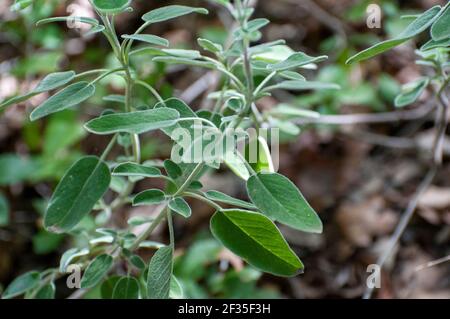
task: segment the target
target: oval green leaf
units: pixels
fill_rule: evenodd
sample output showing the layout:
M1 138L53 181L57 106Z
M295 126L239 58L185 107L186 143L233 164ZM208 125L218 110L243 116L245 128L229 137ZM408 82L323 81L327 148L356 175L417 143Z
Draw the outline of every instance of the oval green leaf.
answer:
M134 34L132 35L122 35L122 37L126 39L130 39L155 45L162 46L166 47L169 46L169 41L161 37L155 35L145 34Z
M437 41L446 39L450 38L450 1L445 7L440 15L434 23L431 28L431 35L433 40Z
M176 18L193 13L208 14L208 10L201 8L191 7L179 5L171 5L165 7L159 8L151 11L145 14L142 19L148 23L156 23L165 21Z
M44 224L47 229L54 232L65 232L69 231L74 227L92 210L94 206L107 190L110 184L111 178L110 172L108 166L98 158L94 156L87 156L76 162L68 171L64 176L58 185L49 203L44 219Z
M268 144L264 137L260 136L256 140L249 143L253 145L247 145L247 150L246 154L247 160L254 170L257 173L261 172L265 172L272 173L275 171L270 151ZM254 146L257 146L255 151Z
M164 167L168 176L173 179L177 179L178 178L183 174L182 170L179 165L174 162L173 161L168 159L164 161Z
M287 80L266 88L265 91L270 91L276 89L280 89L296 91L313 90L339 90L340 86L336 84L332 83L318 82L313 81L293 80Z
M395 102L395 107L403 107L411 104L415 102L421 95L429 83L429 78L423 78L416 81L407 84L403 86L401 94L396 97Z
M267 68L273 71L279 71L279 72L288 70L301 67L302 66L313 63L321 62L329 58L326 56L312 57L302 52L298 52L293 54L283 61L278 63L266 66Z
M175 110L167 108L158 108L160 109L155 109L125 113L120 113L105 115L92 120L85 124L85 128L92 133L102 135L112 134L121 132L135 134L141 134L152 130L156 130L174 125L179 117L179 113Z
M116 275L112 275L114 276L109 277L105 280L103 282L100 287L100 291L102 299L112 299L113 297L113 293L116 283L123 277Z
M92 261L91 261L86 270L82 278L80 286L83 289L91 288L97 285L107 274L111 268L113 264L113 258L109 255L103 254L98 256Z
M251 177L247 182L247 188L248 194L251 200L260 211L270 218L293 228L307 232L317 233L321 233L323 228L322 223L316 212L310 206L296 186L287 178L277 173L260 173Z
M271 220L261 214L253 212L240 210L225 210L222 212L218 212L212 217L210 226L213 234L223 245L255 267L265 272L281 276L294 276L300 273L304 267L300 260L290 248L280 232Z
M12 283L7 287L2 296L2 299L10 299L18 296L37 286L40 280L40 276L39 272L34 271L30 271L14 279Z
M37 299L55 299L55 296L56 288L53 282L52 283L45 285L39 289L34 298Z
M189 205L184 199L180 197L176 197L169 202L169 208L173 211L186 218L190 217L192 213L191 209Z
M15 104L22 102L38 94L48 91L53 90L66 84L73 80L76 74L74 71L68 71L66 72L58 72L50 74L45 77L41 81L34 90L27 94L20 96L13 97L5 101L0 104L0 109Z
M165 193L162 191L158 189L151 189L142 192L136 195L133 200L133 206L152 205L159 204L165 201Z
M40 105L31 113L30 117L31 121L35 121L48 115L77 105L94 95L95 91L95 87L91 84L87 82L78 82L68 86L48 99Z
M172 276L170 284L170 289L169 298L172 299L183 299L184 297L183 289L180 282L178 280L175 276Z
M161 172L158 168L149 166L142 165L130 162L120 164L114 168L112 175L117 176L135 176L153 178L162 176Z
M151 260L149 266L147 281L147 295L149 299L167 299L169 298L173 266L173 250L171 246L166 246L160 248L154 255Z
M74 71L69 71L65 72L58 72L50 74L43 78L41 81L33 91L35 93L41 93L47 91L53 90L66 84L73 80L76 74Z
M139 297L139 283L137 279L133 277L121 277L117 282L114 287L112 295L112 299L138 299Z

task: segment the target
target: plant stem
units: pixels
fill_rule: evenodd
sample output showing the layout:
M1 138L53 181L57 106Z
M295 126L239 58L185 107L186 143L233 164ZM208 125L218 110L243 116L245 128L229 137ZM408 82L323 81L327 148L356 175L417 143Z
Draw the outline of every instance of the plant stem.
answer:
M167 219L169 232L170 244L172 248L173 252L175 247L175 242L174 231L173 222L172 211L167 207L166 206Z
M140 234L133 244L129 247L129 250L133 251L137 249L138 248L140 243L146 239L156 228L164 219L166 216L166 210L167 204L163 204L165 205L160 206L161 211L155 219L150 225L144 232Z
M163 105L165 105L165 102L158 92L157 92L155 88L154 88L149 84L145 82L140 80L136 80L135 82L136 84L141 86L145 88L150 91L153 95L158 101L160 103Z
M117 140L118 136L116 133L109 143L105 149L103 153L100 158L101 161L104 161L109 154L112 149L114 146Z
M207 198L195 193L191 192L186 192L182 195L189 197L197 199L209 205L214 208L218 211L222 211L223 208L219 205L217 204L213 201Z

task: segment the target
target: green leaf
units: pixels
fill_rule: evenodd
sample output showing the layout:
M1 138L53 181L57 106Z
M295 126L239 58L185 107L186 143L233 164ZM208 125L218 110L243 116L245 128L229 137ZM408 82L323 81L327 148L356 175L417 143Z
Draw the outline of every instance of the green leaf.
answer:
M15 104L19 103L28 99L38 94L55 89L64 85L72 81L76 74L75 72L71 71L61 72L52 73L43 78L34 90L29 93L25 95L14 97L4 101L0 105L0 109Z
M91 211L98 200L102 197L109 187L111 179L109 168L105 163L95 156L87 156L76 162L68 171L64 176L58 185L49 203L44 219L44 224L47 229L54 232L65 232L69 231L74 227Z
M35 299L55 299L55 296L56 288L53 282L46 285L45 285L39 289L35 296Z
M228 195L218 191L212 190L213 191L208 191L204 194L206 198L218 202L236 206L245 208L250 209L254 209L256 208L253 204L245 202L245 201L234 198Z
M255 267L266 272L281 276L293 276L302 271L303 266L300 260L290 248L273 222L263 215L253 212L241 210L223 210L225 211L215 213L211 220L210 228L213 234L223 245Z
M14 4L11 7L11 11L19 11L24 9L28 7L32 4L33 4L34 0L15 0Z
M117 176L135 176L153 178L162 176L161 172L158 168L134 163L132 162L128 162L120 164L114 168L112 175Z
M285 117L291 119L300 117L316 119L320 118L320 113L311 110L301 109L297 107L295 107L291 105L282 103L275 108L271 109L269 113L274 116L281 117Z
M171 160L165 160L164 163L164 167L168 176L175 180L176 179L180 177L183 173L182 170L179 165L174 162Z
M141 134L153 130L155 130L171 126L176 123L176 121L179 117L179 113L173 109L165 108L158 108L160 109L155 109L125 113L120 113L105 115L92 120L85 124L85 128L89 131L96 134L103 135L112 134L121 132L135 134Z
M159 204L165 201L165 193L162 191L158 189L151 189L142 192L136 195L133 200L133 206L135 206L150 205Z
M89 250L87 249L83 249L74 248L67 250L62 256L60 260L59 269L60 273L65 273L67 268L74 260L75 259L79 257L88 255L89 254Z
M208 14L208 10L202 8L198 8L179 5L171 5L165 7L159 8L151 11L145 14L142 19L148 23L156 23L165 21L186 15L193 13Z
M323 61L327 59L329 57L325 56L313 57L307 55L307 54L300 52L293 54L283 61L272 65L268 65L267 68L273 71L284 71L303 66L309 64Z
M395 107L402 107L414 103L421 95L429 83L429 78L423 78L416 81L407 84L403 86L401 94L396 97L395 102Z
M256 173L262 172L266 172L271 173L275 171L270 151L268 144L264 137L260 136L256 139L256 150L251 149L250 145L247 145L247 150L246 154L247 160ZM254 141L250 143L255 143Z
M58 72L50 74L43 78L41 81L33 91L35 93L41 93L47 91L53 90L66 84L73 80L76 74L74 71L69 71L65 72Z
M55 17L47 18L40 20L36 23L36 26L40 26L46 24L56 22L76 22L88 24L93 25L91 26L96 27L99 25L99 21L93 18L84 17L70 16L65 16L63 17Z
M122 35L122 38L135 40L138 41L147 43L166 47L169 46L169 41L161 37L155 35L145 34L135 34L131 35Z
M132 0L93 0L92 2L95 8L100 12L109 14L122 12L124 10L130 5L131 1Z
M248 33L252 33L257 31L259 30L270 23L270 22L268 19L264 18L260 18L251 20L247 23L247 27L245 31Z
M183 289L180 283L176 277L172 275L171 281L170 284L170 289L169 298L172 299L183 299L184 297Z
M208 61L203 61L195 60L187 58L174 57L170 56L159 56L152 59L154 60L152 61L159 62L170 64L178 64L195 66L205 68L212 69L216 69L216 64L213 63Z
M425 51L433 49L440 47L445 48L449 46L450 46L450 37L437 41L436 41L432 39L425 43L420 49L421 51Z
M146 268L146 264L145 263L141 257L137 255L133 255L131 256L130 256L129 260L132 265L141 270L144 270Z
M9 223L9 204L5 196L1 193L0 194L0 227L3 227L8 225Z
M223 49L222 45L218 44L215 43L207 39L205 39L199 38L197 41L200 46L205 50L216 54L220 53L224 50Z
M279 75L284 78L288 80L293 80L306 81L305 77L304 77L300 74L296 72L290 71L284 71L279 74Z
M123 277L116 275L115 275L108 278L101 284L100 291L102 299L113 299L113 292L117 282L121 279L123 278Z
M450 38L450 3L447 3L447 4L443 10L443 11L434 23L431 28L431 35L433 40L438 41Z
M131 226L140 226L140 225L152 223L154 220L155 219L151 217L135 216L128 219L127 223Z
M102 25L97 25L99 26L94 26L89 30L85 33L84 32L83 37L88 37L88 36L96 34L104 31L105 29L106 28Z
M109 255L103 254L98 256L92 261L90 263L86 269L82 278L80 286L83 289L91 288L97 285L107 274L111 268L113 264L113 258Z
M137 279L133 277L123 277L119 279L115 285L112 296L112 299L139 299L139 283Z
M250 176L250 174L244 161L234 152L227 152L225 157L224 162L236 176L246 181L247 181Z
M10 299L18 296L37 286L39 282L40 278L39 272L34 271L30 271L14 279L12 283L7 287L2 296L2 299Z
M155 109L166 107L172 109L176 111L180 114L180 118L193 118L197 117L197 114L183 101L179 99L175 98L170 98L172 99L168 99L162 103L158 103L155 107ZM185 121L181 121L172 126L162 129L162 130L167 136L172 137L172 134L175 129L180 128L191 130L192 123Z
M168 55L181 58L192 59L197 59L202 57L199 51L195 50L177 49L162 49L162 52Z
M169 202L169 208L173 211L186 218L190 217L192 213L191 209L187 202L182 198L180 197L176 197Z
M103 97L104 102L105 101L112 102L122 103L120 104L125 104L125 96L123 95L118 95L112 94L114 95L110 95Z
M159 249L152 258L150 262L149 267L147 281L147 295L149 299L168 299L170 291L170 282L172 277L173 263L173 250L171 246L166 246Z
M251 177L247 182L247 189L250 199L260 211L270 218L293 228L307 232L322 233L322 222L316 213L307 202L296 186L287 178L282 175L275 173L265 174L267 173L260 173Z
M348 64L358 62L365 60L382 53L407 41L424 31L434 22L438 15L441 9L441 6L435 6L422 14L411 23L407 27L400 35L393 39L387 40L379 43L367 49L362 51L348 59L346 62Z
M292 80L287 80L289 81L284 81L272 86L266 88L265 91L270 91L276 89L280 89L296 91L313 90L339 90L340 86L336 84L332 83L316 82L312 81Z
M33 121L44 117L48 115L77 105L94 95L95 91L95 87L91 84L87 82L79 82L72 84L67 87L51 97L39 106L31 113L30 118Z

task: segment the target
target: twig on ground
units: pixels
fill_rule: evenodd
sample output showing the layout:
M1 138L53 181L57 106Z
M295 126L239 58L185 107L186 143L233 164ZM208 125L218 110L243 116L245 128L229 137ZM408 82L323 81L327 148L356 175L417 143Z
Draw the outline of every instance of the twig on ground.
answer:
M385 263L391 255L407 226L412 217L417 206L420 198L428 188L431 184L435 176L437 171L437 166L433 165L419 186L417 191L414 196L409 203L406 209L403 213L399 223L396 228L390 240L387 248L379 258L376 263L380 268L381 271ZM363 298L366 299L370 299L373 293L374 287L368 287L365 292Z
M401 111L397 111L381 113L365 114L330 115L323 115L316 119L300 119L294 122L299 125L310 124L320 124L341 125L364 124L370 124L417 120L429 114L435 107L434 103L426 103L424 106L412 109Z
M416 267L415 272L421 271L425 269L439 265L450 261L450 255L447 256L433 261L431 261L426 263L418 266Z

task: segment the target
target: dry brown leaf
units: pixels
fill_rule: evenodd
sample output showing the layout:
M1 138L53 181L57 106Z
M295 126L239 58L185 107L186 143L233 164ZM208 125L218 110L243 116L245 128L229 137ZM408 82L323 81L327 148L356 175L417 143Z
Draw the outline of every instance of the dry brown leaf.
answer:
M450 207L450 188L444 188L433 186L431 186L421 197L419 201L419 206L424 207L438 209L444 209Z
M394 212L385 209L385 205L384 200L380 197L376 197L360 203L347 203L341 206L338 211L336 216L338 225L348 240L357 247L367 247L372 243L373 237L390 233L396 224L398 216Z

